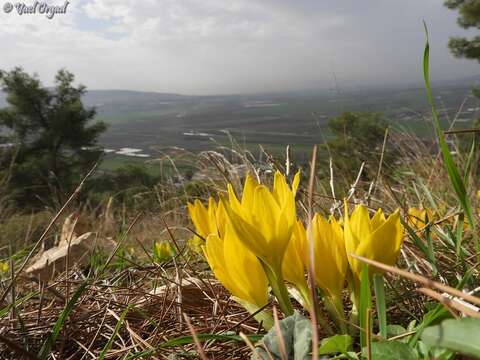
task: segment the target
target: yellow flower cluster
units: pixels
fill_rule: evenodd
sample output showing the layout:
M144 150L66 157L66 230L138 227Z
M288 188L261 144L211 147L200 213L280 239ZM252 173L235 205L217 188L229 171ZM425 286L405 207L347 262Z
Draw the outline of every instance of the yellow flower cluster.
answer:
M413 207L408 209L408 224L415 230L421 230L425 228L427 224L435 219L435 214L433 210L428 208L427 209L423 208L417 208Z
M300 294L305 308L312 306L305 274L308 268L314 275L316 284L336 311L343 312L341 297L347 279L352 279L354 290L360 279L363 264L347 254L356 254L391 265L395 263L402 244L404 231L398 210L386 218L381 208L371 218L366 207L358 205L350 216L346 207L342 226L334 217L327 219L316 213L306 229L297 216L295 198L300 180L298 172L290 186L282 173L276 172L272 189L259 183L252 176L247 176L241 198L237 197L232 187L228 185L228 197L220 197L218 202L211 197L207 208L198 200L187 206L196 231L195 242L200 245L215 276L235 297L259 308L268 303L269 285L284 313L289 314L293 311L285 281L294 286ZM314 251L311 257L310 248Z
M153 252L155 260L160 263L168 260L174 256L175 256L175 251L170 242L164 241L158 241L160 242L155 242L154 245Z

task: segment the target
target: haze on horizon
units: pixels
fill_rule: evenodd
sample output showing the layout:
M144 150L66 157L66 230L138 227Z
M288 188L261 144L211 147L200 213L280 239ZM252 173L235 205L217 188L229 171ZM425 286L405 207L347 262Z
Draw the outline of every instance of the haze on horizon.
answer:
M446 45L450 36L472 34L456 24L457 13L444 7L442 0L322 0L142 0L71 0L66 15L56 15L52 21L41 15L22 15L0 12L2 54L0 58L0 69L8 70L19 65L29 72L37 72L45 85L50 85L57 70L64 67L75 74L77 80L91 89L122 89L192 94L240 93L325 88L332 86L334 71L340 86L403 84L421 81L421 59L424 43L422 19L427 22L431 36L431 69L434 81L479 75L480 66L476 61L455 59ZM51 4L63 5L63 0L49 0Z

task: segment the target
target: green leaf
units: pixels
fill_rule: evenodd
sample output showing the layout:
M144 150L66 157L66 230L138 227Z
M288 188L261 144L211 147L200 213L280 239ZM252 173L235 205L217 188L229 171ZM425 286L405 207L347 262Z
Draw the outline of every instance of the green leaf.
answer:
M476 225L470 200L467 193L465 184L456 165L451 154L444 135L435 106L431 89L429 67L429 53L430 49L428 31L425 21L424 23L426 38L423 60L423 70L426 93L432 112L433 123L443 157L444 163L452 185L457 195L457 197L467 217L469 223L472 229L473 236L477 251L479 248L478 237L476 233Z
M107 343L104 347L98 358L99 360L103 360L110 349L120 329L124 322L124 320L126 316L130 310L131 306L130 305L125 308L120 317L114 329L113 333L110 337Z
M265 310L259 312L259 307L248 302L244 300L234 296L232 296L232 299L241 305L251 314L255 314L254 317L259 323L261 323L263 328L267 331L274 327L274 321L272 316L269 311Z
M352 340L351 336L347 335L335 335L328 338L323 339L320 346L319 351L319 355L334 354L339 353L346 354L350 348L352 344Z
M241 337L237 335L205 334L197 334L197 339L201 342L213 340L220 341L234 341L241 342L245 341ZM184 336L176 338L167 341L157 346L159 348L165 348L184 345L195 343L194 342L193 336ZM261 335L248 335L249 340L255 342L261 340L263 336Z
M143 358L150 358L157 353L159 349L175 347L184 345L193 344L194 342L193 336L183 336L172 339L160 344L155 348L135 353L126 357L125 360L131 360ZM226 342L228 341L245 342L241 337L237 335L221 334L197 334L197 337L200 342L211 341L222 341ZM247 338L252 342L256 342L262 339L263 335L247 335ZM192 353L194 356L198 357L198 354ZM185 356L185 353L182 353L182 356Z
M80 285L66 305L64 309L55 323L50 335L44 343L39 353L38 357L43 360L47 359L49 357L51 350L57 339L63 326L69 315L74 308L77 301L83 293L87 287L89 283L89 278Z
M385 289L384 280L382 274L377 273L373 275L374 290L376 298L377 313L379 325L380 335L382 339L387 339L387 319L386 308Z
M371 347L372 355L371 360L417 360L417 355L414 349L404 343L396 341L381 341L379 342L372 342ZM362 350L362 355L367 358L367 349L364 347Z
M287 354L288 359L295 360L311 360L311 348L312 336L311 329L312 325L310 320L302 316L299 312L295 311L293 315L286 318L280 321L280 328ZM272 328L263 338L263 344L269 351L274 360L279 360L283 358L280 350L279 338L276 329ZM262 360L270 359L270 355L261 347L257 345L257 351L260 358ZM252 355L252 360L258 360L255 354Z
M389 337L391 337L398 336L407 332L407 331L403 326L395 324L391 324L387 325L387 333Z
M366 346L366 336L367 314L367 309L371 308L371 294L369 274L369 268L367 264L363 264L363 268L361 274L360 295L359 324L361 329L360 332L360 340L361 346ZM372 328L372 323L370 320L370 326ZM370 327L370 332L372 330Z
M434 253L430 247L428 245L424 244L423 240L417 235L414 229L406 222L402 220L402 224L407 231L414 243L423 253L426 257L429 263L432 267L433 272L436 274L438 271L436 265L436 261Z
M420 337L422 331L426 328L447 318L451 316L447 309L441 304L435 304L435 306L423 316L422 322L417 326L416 331L417 331L409 340L409 345L414 346Z
M405 343L408 343L409 339L413 336L411 335L404 335L412 330L406 330L403 326L400 325L392 324L391 325L387 325L387 334L388 338L396 337L402 335L403 335L402 337L395 340Z
M463 318L458 320L453 319L445 320L439 325L433 326L425 329L422 334L421 337L424 343L430 346L434 346L443 348L458 352L459 353L480 358L480 320L472 318Z

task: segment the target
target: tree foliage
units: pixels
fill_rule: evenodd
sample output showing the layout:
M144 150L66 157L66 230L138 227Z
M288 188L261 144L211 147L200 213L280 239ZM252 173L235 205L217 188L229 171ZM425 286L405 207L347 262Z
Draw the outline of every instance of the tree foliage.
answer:
M466 29L471 28L480 28L480 0L445 0L445 6L451 9L457 10L459 14L457 22L460 26ZM463 37L452 37L449 42L449 47L455 56L470 59L475 59L480 61L480 36L476 36L470 39Z
M364 176L371 178L376 174L381 155L382 147L385 131L388 126L387 122L378 114L370 113L358 113L346 112L339 116L330 120L327 126L335 137L327 142L328 149L334 165L341 173L347 176L351 181L357 175L361 166L362 162L365 162ZM385 158L392 158L391 154L387 153Z
M19 205L48 204L54 199L61 201L73 188L85 173L97 160L102 151L97 147L98 136L107 128L103 122L92 122L95 116L95 109L83 107L82 97L86 90L83 85L74 86L74 75L65 70L61 70L56 74L53 89L43 86L36 75L31 76L20 68L16 68L11 71L0 71L0 87L6 93L8 106L0 111L0 128L6 129L7 139L13 146L4 149L0 155L0 169L9 172L11 192L11 198Z

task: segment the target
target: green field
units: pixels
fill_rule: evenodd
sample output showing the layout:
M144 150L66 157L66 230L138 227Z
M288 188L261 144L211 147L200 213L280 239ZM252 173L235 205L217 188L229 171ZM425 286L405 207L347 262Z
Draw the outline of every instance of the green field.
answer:
M427 105L423 87L365 90L352 90L341 92L317 91L275 94L214 96L192 96L167 95L148 93L116 93L108 94L93 92L86 102L97 107L97 118L106 122L110 126L100 141L102 146L115 150L125 147L140 149L151 157L146 159L134 158L123 155L108 155L102 167L107 170L115 169L126 163L136 163L161 157L175 149L183 149L194 153L223 146L232 147L232 141L256 154L260 152L260 145L269 152L276 154L284 152L286 145L291 145L294 157L303 158L309 154L313 145L323 143L330 135L327 124L329 119L347 111L380 113L396 130L412 132L421 137L431 137L430 110ZM479 111L477 100L470 95L471 82L465 81L460 83L435 85L434 90L438 108L444 126L448 127L453 119L457 118L454 128L464 128L470 126L471 120L478 117Z

